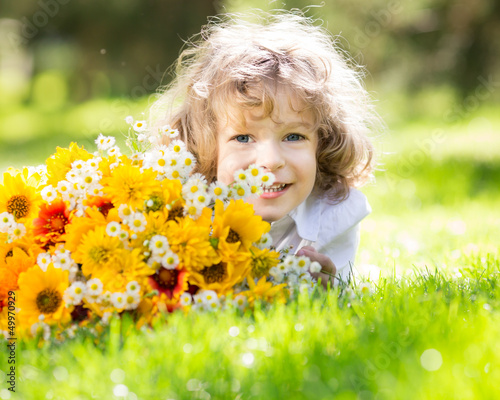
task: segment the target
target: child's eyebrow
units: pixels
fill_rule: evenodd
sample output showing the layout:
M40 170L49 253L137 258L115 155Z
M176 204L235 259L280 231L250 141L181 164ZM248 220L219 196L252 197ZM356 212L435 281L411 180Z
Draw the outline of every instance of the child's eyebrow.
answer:
M313 125L307 122L299 121L295 121L297 122L288 122L290 123L281 122L275 123L281 128L288 129L292 129L302 127L308 129L312 129Z

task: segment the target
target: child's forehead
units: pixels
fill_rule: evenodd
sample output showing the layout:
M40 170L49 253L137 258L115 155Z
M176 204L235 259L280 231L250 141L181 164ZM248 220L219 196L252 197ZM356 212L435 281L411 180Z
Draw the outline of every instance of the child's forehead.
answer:
M224 126L230 126L236 129L245 129L250 124L269 118L278 126L291 126L302 125L308 128L312 129L316 123L314 114L309 104L308 104L297 95L293 93L280 90L270 99L271 107L267 107L263 105L251 107L235 102L226 106L222 114L218 116L218 124Z

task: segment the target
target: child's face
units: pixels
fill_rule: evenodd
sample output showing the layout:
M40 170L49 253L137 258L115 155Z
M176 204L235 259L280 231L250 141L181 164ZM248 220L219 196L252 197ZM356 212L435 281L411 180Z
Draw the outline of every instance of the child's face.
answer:
M272 117L262 118L262 110L243 110L246 126L242 127L230 122L220 126L218 132L218 146L217 179L226 184L232 183L234 179L233 175L235 171L253 164L263 167L274 174L276 178L271 190L267 190L258 198L248 199L254 206L255 212L269 222L279 220L305 200L313 190L316 174L316 152L318 141L317 133L314 129L314 118L311 112L297 113L294 109L299 109L300 104L297 99L292 98L293 109L289 107L289 97L283 94L277 97Z

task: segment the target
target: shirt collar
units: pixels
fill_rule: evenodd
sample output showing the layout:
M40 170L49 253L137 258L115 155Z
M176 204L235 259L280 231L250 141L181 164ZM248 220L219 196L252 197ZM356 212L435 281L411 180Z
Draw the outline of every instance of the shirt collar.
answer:
M311 194L308 198L288 214L294 221L296 225L298 235L303 239L313 242L317 242L320 225L320 202L315 195Z

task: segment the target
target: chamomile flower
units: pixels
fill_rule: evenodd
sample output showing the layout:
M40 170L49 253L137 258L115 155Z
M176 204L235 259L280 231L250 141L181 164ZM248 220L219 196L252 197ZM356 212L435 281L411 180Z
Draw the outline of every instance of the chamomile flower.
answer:
M115 308L118 310L125 308L126 304L126 300L125 295L124 293L116 292L117 293L112 293L111 298L112 299L110 299L113 306Z
M52 185L48 185L42 189L41 194L42 197L44 201L46 201L48 203L52 203L57 197L57 192Z
M249 185L247 184L238 184L233 186L231 192L232 196L230 196L236 200L239 199L245 199L249 196L251 195L251 189Z
M37 257L37 265L44 271L46 271L51 262L51 257L50 253L46 252L42 252L44 253L40 253Z
M119 157L122 155L119 147L117 146L113 146L107 150L107 155L110 157L114 156L118 158Z
M196 164L196 161L195 156L188 152L183 152L179 157L179 162L182 166L184 168L188 171L192 170Z
M247 297L244 295L241 294L236 296L235 297L233 300L233 305L241 310L244 310L246 307L248 303Z
M8 234L10 235L12 240L17 240L21 238L25 235L26 231L26 228L24 224L20 223L15 223L11 225L11 226L8 230Z
M165 125L160 129L161 134L170 138L171 139L173 139L179 136L179 130L172 128L169 124Z
M136 309L138 306L141 299L140 294L139 292L126 292L124 295L125 310L129 310Z
M235 171L233 175L235 183L238 184L247 184L251 178L251 175L248 174L246 170L240 169L239 169Z
M127 231L123 230L122 229L118 235L118 238L123 241L126 241L129 237L129 233Z
M98 296L102 294L103 288L103 284L100 279L96 278L93 278L86 282L87 292L88 294L94 296Z
M63 199L64 200L68 201L70 198L74 197L73 190L73 183L72 185L69 181L63 180L58 182L56 189Z
M78 296L83 296L86 292L86 284L80 281L79 281L72 283L72 285L70 287L75 295Z
M125 222L130 228L133 231L137 233L137 232L141 232L145 230L146 228L147 222L146 218L144 214L140 212L134 212L131 216L126 219Z
M0 215L0 231L5 232L15 223L15 220L14 215L8 212L2 212Z
M176 268L179 263L179 259L177 255L173 251L169 250L161 257L161 264L164 268L172 270Z
M146 121L142 120L143 121L136 121L133 123L133 127L134 131L138 132L139 133L144 132L147 128L147 126Z
M208 192L214 199L214 200L218 199L223 201L223 200L227 198L229 189L228 189L227 185L226 185L221 182L214 182L209 186L208 191Z
M269 248L272 244L272 238L270 234L268 233L266 233L261 236L261 238L255 243L254 244L255 246L260 249Z
M141 288L137 281L132 281L128 283L126 287L126 292L129 293L140 293Z
M290 267L286 264L287 263L281 262L276 267L280 273L285 274L289 272L290 271Z
M207 184L205 178L199 174L195 174L190 178L189 178L187 182L183 185L182 192L183 197L187 200L194 200L195 197L201 193L205 192Z
M264 172L260 177L260 182L263 187L268 187L272 186L275 181L275 175L269 172Z
M190 293L186 292L184 292L180 297L179 301L182 306L189 306L193 303L193 299Z
M204 206L197 203L191 200L187 200L185 205L184 208L184 214L195 220L199 217L200 217L204 208Z
M71 253L65 249L61 250L56 250L52 256L52 262L55 268L60 268L63 270L69 270L75 263L73 259L71 257Z
M130 206L126 204L121 204L118 209L118 213L119 217L123 220L125 220L131 217L134 212L134 209Z
M174 140L169 144L168 148L174 152L177 153L181 153L181 152L186 150L186 146L184 142L180 140Z
M309 270L310 264L311 262L309 258L305 256L295 256L294 264L292 268L300 275L301 273L306 272Z
M109 222L106 227L106 232L108 236L112 237L119 236L121 232L121 224L115 221L111 221L113 222Z
M169 248L168 240L165 236L161 235L154 235L150 240L148 246L151 251L154 255L162 255L166 253Z
M104 136L101 132L95 142L99 151L105 151L114 146L116 141L114 137L110 136Z

